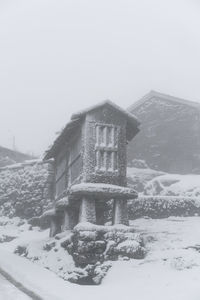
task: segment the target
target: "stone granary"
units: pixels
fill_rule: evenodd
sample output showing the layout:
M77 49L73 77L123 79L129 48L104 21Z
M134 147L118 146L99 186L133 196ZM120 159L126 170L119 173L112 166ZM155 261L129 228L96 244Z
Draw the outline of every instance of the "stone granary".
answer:
M70 121L66 126L50 148L46 153L44 159L54 158L55 162L55 209L46 213L51 217L51 226L50 235L53 236L61 231L73 229L76 224L80 222L90 222L99 225L104 225L105 221L104 217L106 206L106 201L114 199L113 212L113 224L128 224L127 209L127 200L137 198L137 193L132 189L127 187L126 172L126 148L127 144L138 132L139 123L133 115L119 107L110 101L104 101L95 106L73 115Z

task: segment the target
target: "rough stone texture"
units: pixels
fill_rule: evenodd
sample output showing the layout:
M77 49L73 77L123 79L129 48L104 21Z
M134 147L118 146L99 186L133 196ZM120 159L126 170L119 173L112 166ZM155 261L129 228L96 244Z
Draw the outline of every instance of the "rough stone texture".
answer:
M165 97L158 95L154 92L145 102L139 103L131 111L141 122L140 131L128 147L128 161L130 164L133 159L140 159L146 161L149 167L171 173L185 174L190 173L200 173L200 133L200 105L189 101L176 101L176 98L170 101Z
M52 185L54 178L53 164L52 161L48 161L44 162L40 161L33 161L2 168L0 170L0 202L1 206L0 213L10 217L17 216L28 219L34 217L41 215L44 211L52 206L53 192L53 185Z
M126 126L127 122L125 118L118 112L109 107L105 107L96 110L86 115L85 130L85 145L84 168L83 181L85 182L100 183L116 184L114 185L126 186ZM95 170L95 127L96 123L108 124L112 124L119 127L118 142L118 172L104 172Z
M127 204L127 200L115 200L114 203L114 209L113 224L120 224L129 225L128 217Z
M74 226L74 223L72 218L71 217L72 212L71 209L67 208L69 209L65 209L64 212L64 216L63 229L64 231L68 230L72 230Z
M74 206L66 208L64 211L64 215L62 227L62 231L71 230L73 229L78 222L79 213L78 209L76 205L74 205Z
M92 199L88 199L84 197L81 201L80 207L79 218L79 222L87 222L96 223L96 216L95 201Z

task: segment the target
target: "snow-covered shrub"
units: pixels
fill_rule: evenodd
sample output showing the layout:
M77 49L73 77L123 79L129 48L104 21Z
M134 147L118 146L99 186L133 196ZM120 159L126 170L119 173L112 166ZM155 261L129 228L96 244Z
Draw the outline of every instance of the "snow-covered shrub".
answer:
M146 216L153 218L163 218L171 216L191 216L200 215L200 198L179 196L141 196L137 199L133 200L129 202L129 218L134 219Z
M12 241L12 240L16 239L16 236L4 235L4 234L0 236L0 243L3 243Z
M101 226L88 223L79 223L74 229L71 235L62 241L61 245L71 254L75 263L76 267L78 267L78 272L74 271L71 276L70 281L74 283L83 284L100 284L106 274L111 266L110 261L118 260L120 258L130 259L131 258L140 259L144 258L146 252L143 240L140 234L136 234L132 228L124 225L106 226ZM81 273L79 271L81 267Z
M123 242L118 244L117 248L116 246L117 253L121 256L125 256L131 258L136 258L140 259L141 257L143 258L144 253L142 248L139 242L134 240L127 240Z
M117 260L119 256L125 256L131 258L143 258L145 254L144 244L141 236L133 232L133 228L124 225L104 226L100 226L88 223L79 223L74 229L71 237L70 238L71 242L68 241L64 244L66 248L72 256L77 266L81 267L85 267L89 264L95 265L97 263L102 263L106 260ZM134 245L138 244L136 248L132 249L132 253L129 246L126 248L119 246L128 241ZM138 255L139 251L141 255Z
M34 161L10 166L4 168L0 168L0 202L1 206L0 210L0 214L11 217L16 216L25 218L29 218L40 215L44 210L52 205L52 191L53 173L53 169L52 162Z
M70 275L68 279L70 282L82 285L100 285L103 279L106 275L108 271L112 266L111 262L105 262L101 264L97 263L94 265L88 265L84 268L75 268L71 274Z

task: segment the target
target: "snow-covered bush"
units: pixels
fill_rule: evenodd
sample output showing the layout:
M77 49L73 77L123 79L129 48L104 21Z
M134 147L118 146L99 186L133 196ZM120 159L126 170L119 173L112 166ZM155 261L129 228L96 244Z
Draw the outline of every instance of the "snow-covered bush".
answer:
M94 264L96 265L88 265L84 268L74 268L73 272L69 275L68 281L70 281L70 282L82 285L100 285L103 279L106 275L109 270L112 266L112 263L110 262L105 262L101 264L99 263Z
M200 215L200 198L179 196L140 196L139 198L129 202L129 218L134 219L146 216L153 218L163 218L171 216L191 216Z
M91 264L102 263L106 260L117 260L121 256L125 256L131 258L143 258L145 254L144 244L141 235L134 233L133 228L124 225L104 226L95 225L88 223L79 223L74 229L71 237L70 238L70 242L67 242L65 246L66 248L72 256L77 266L85 267L86 265ZM124 243L128 243L126 248Z
M75 283L84 284L100 284L106 274L111 266L110 261L118 260L120 258L129 259L131 258L140 259L144 258L146 252L143 240L140 234L136 234L132 228L124 225L106 226L101 226L88 223L79 223L74 229L70 236L66 237L61 244L72 256L75 264L81 272L73 272L70 281Z
M135 240L127 240L123 242L118 244L117 248L116 246L116 251L117 251L119 255L131 258L139 258L143 257L143 253L144 253L139 242Z

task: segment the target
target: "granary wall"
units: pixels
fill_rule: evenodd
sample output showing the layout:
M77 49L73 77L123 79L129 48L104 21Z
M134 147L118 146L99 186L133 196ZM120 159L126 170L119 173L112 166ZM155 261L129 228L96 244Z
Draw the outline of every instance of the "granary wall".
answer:
M53 202L53 190L54 170L53 161L49 160L50 161L35 161L24 163L2 168L0 168L0 213L11 217L13 216L17 216L25 218L30 218L34 216L40 216L43 212L45 210L51 207Z
M78 183L81 181L83 165L83 159L82 155L83 151L82 134L82 131L79 127L74 133L74 134L61 149L56 158L55 179L55 198L57 199L62 196L63 193L66 189L69 186L73 183Z
M87 114L85 124L85 136L84 169L84 173L83 180L86 182L97 182L113 184L125 186L126 184L126 121L122 115L115 110L108 107L104 107L91 112ZM96 169L96 158L95 154L96 138L96 124L114 125L118 130L118 146L117 159L118 165L115 171L104 170L100 170Z

